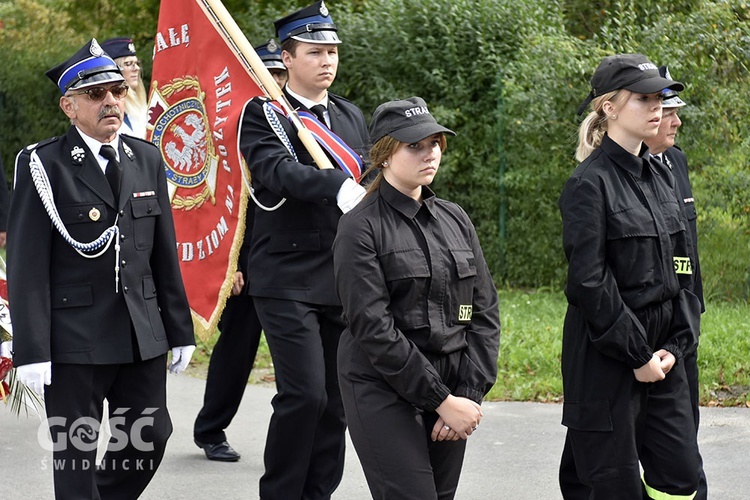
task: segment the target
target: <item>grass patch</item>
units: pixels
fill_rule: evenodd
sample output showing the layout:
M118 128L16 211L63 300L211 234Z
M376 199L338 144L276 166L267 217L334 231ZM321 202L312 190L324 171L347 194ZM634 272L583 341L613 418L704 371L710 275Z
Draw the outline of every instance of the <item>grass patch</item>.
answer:
M486 398L489 400L557 402L562 401L562 382L560 372L560 360L562 341L562 324L567 304L564 293L544 289L535 291L521 290L503 290L499 291L502 331L498 367L498 380ZM702 333L699 351L700 386L701 404L712 406L750 406L750 320L750 308L746 302L727 302L716 300L707 303L707 310L702 319ZM273 366L266 342L262 336L250 383L267 383L273 381ZM218 336L218 332L206 342L199 342L189 370L197 376L205 376L212 348Z
M562 396L562 382L560 372L560 358L562 342L562 320L565 314L566 302L561 293L500 290L499 294L500 304L501 330L500 351L498 359L498 379L486 399L493 400L538 401L548 402L559 401Z

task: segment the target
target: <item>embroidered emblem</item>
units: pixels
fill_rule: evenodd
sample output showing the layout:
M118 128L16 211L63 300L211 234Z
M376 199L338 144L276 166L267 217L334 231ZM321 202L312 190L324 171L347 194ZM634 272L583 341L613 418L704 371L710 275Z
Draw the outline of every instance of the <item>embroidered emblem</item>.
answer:
M186 76L171 80L160 87L158 82L152 82L153 89L150 101L150 120L147 128L153 131L151 140L160 150L165 162L169 196L173 209L188 210L199 207L208 200L214 205L219 163L219 153L216 149L209 125L205 105L206 94L201 90L197 76Z
M75 146L71 152L71 156L73 161L77 163L82 163L85 157L85 150L83 149L79 146Z
M96 208L91 208L91 209L88 214L90 219L91 220L95 222L99 220L101 215L100 211Z
M134 154L131 148L123 141L122 144L123 150L130 160L134 160Z
M470 321L472 316L473 306L471 305L460 305L459 310L458 321Z
M324 17L327 17L329 13L329 12L323 1L321 1L321 5L319 10L320 14Z

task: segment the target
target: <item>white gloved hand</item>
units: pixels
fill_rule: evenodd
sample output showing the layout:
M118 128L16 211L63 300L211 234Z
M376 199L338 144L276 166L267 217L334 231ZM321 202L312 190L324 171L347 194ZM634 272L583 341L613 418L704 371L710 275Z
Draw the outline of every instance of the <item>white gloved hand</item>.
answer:
M40 396L44 396L44 385L51 385L51 361L41 362L18 366L16 368L16 375L19 381L31 389Z
M0 343L0 357L12 358L12 354L13 344L12 340L11 340Z
M171 373L178 374L184 371L188 365L196 347L195 345L188 345L186 346L173 347L171 350L172 356L172 360L169 366L169 370Z
M366 190L352 179L348 177L341 186L336 196L337 204L344 214L346 213L356 206L366 194Z

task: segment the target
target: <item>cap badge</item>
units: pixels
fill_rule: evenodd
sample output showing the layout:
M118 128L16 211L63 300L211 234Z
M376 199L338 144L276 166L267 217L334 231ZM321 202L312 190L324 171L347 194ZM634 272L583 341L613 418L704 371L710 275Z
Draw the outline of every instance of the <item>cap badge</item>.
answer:
M122 146L125 153L131 161L132 160L134 159L134 154L131 148L124 142L122 142Z
M133 43L132 42L128 44L128 51L134 54L136 53L135 47Z
M83 149L79 146L75 146L71 151L71 156L74 162L78 163L82 163L85 157L85 150Z
M91 208L88 214L90 219L91 220L95 222L99 220L101 215L100 211L96 208L94 207L95 208Z
M102 56L104 52L103 50L98 43L96 39L92 39L89 51L92 56L96 57L100 57Z
M270 40L267 45L267 49L269 53L273 53L277 52L279 48L275 41L276 40Z
M665 67L665 73L664 77L669 80L673 80L672 79L669 72L668 68Z
M321 1L321 5L319 10L320 14L324 17L327 17L329 13L329 12L323 1Z

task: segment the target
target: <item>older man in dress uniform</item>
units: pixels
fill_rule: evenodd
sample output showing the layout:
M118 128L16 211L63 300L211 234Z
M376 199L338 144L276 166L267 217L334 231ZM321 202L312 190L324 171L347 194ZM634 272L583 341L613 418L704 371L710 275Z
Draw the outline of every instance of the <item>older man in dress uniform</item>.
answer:
M14 361L19 379L44 397L53 445L55 495L62 499L136 499L142 494L160 464L172 426L166 406L167 352L172 354L171 370L178 373L185 368L195 347L191 317L177 259L175 237L163 163L158 149L148 142L119 134L128 88L117 65L93 39L67 60L46 73L63 94L59 104L72 124L66 134L27 147L18 154L8 228L8 281L14 331ZM109 401L109 416L113 437L99 467L95 466L96 444L104 398Z

